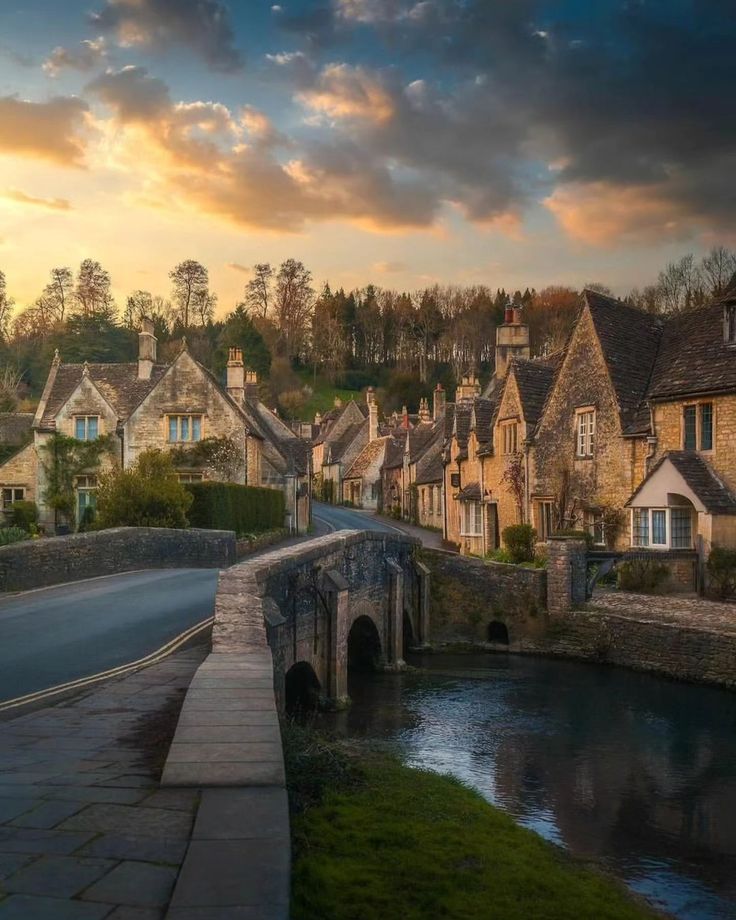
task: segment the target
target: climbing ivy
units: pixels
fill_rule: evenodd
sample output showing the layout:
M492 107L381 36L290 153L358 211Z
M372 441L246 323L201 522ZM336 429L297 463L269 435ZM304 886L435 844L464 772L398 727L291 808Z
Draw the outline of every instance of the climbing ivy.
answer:
M42 456L42 464L46 481L44 500L48 507L67 521L73 520L75 511L75 485L77 476L87 473L93 473L99 468L102 457L106 452L115 457L116 440L113 434L103 435L94 440L82 441L57 432L53 434L41 448Z

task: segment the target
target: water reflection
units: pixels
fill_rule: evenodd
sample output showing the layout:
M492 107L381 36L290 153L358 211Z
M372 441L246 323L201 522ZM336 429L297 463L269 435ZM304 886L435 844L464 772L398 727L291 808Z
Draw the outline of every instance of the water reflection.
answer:
M412 662L426 670L406 674L363 677L351 683L352 709L324 719L335 730L356 739L370 739L400 750L409 763L455 774L470 783L523 824L583 857L604 862L638 892L683 920L736 920L736 695L724 691L683 685L640 674L574 663L489 655L485 656L430 656Z

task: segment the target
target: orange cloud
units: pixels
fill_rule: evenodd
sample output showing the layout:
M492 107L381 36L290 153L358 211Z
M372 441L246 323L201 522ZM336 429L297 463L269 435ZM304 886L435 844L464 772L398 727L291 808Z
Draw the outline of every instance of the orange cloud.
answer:
M53 210L66 211L71 210L71 204L67 199L61 198L47 198L35 197L16 189L10 189L0 194L5 199L21 204L35 206Z
M686 237L692 233L694 217L677 203L667 197L664 190L656 185L622 187L606 181L586 183L573 183L559 187L544 201L544 205L551 211L570 237L595 246L607 246L621 241L650 243Z
M85 102L75 97L57 97L43 103L38 103L21 100L14 96L0 97L0 154L18 154L40 158L65 166L82 166L85 149L82 133L88 108Z
M336 119L359 119L376 123L380 123L390 120L396 111L391 95L380 82L362 68L343 64L333 64L325 67L321 72L316 85L300 92L297 97L299 101L314 112Z

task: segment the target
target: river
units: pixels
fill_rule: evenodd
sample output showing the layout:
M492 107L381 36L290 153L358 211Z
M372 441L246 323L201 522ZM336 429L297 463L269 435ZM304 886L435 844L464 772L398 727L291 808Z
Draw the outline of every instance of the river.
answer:
M417 669L401 674L354 675L349 684L353 705L347 712L319 716L323 725L344 736L397 751L410 765L451 773L463 779L522 824L582 858L602 864L655 905L682 920L736 920L736 693L683 684L624 670L572 662L489 654L485 655L429 655L409 660Z

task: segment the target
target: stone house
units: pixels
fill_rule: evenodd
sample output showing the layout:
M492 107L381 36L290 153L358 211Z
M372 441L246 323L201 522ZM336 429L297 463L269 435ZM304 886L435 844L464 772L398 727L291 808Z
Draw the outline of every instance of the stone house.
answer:
M225 388L184 348L171 364L157 363L157 345L152 323L145 319L139 338L139 361L127 364L64 364L56 354L32 423L33 442L0 466L0 489L14 488L16 496L37 502L43 525L57 525L54 512L45 502L51 458L46 456L56 434L62 434L81 442L95 442L103 437L105 447L94 466L79 472L74 483L76 523L80 521L87 507L94 507L98 473L113 466L129 467L145 449L175 450L180 479L189 482L226 476L229 481L284 489L291 527L306 530L309 520L309 474L307 448L300 449L297 437L287 429L279 430L258 398L255 374L246 374L239 349L231 349ZM227 473L217 472L197 455L196 445L208 438L227 438L234 447L234 458Z
M0 413L0 463L14 457L22 452L31 442L33 437L32 433L33 413ZM5 516L15 501L22 500L26 497L27 484L29 472L27 466L29 454L25 460L21 459L16 463L14 476L4 484L0 493L0 510Z
M323 500L338 504L343 498L343 478L370 439L369 401L373 392L369 389L365 405L352 400L344 404L337 400L335 407L323 416L317 416L314 423L320 427L318 433L312 444L312 464L315 494ZM378 436L377 405L375 410L375 436Z

